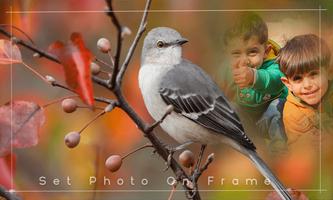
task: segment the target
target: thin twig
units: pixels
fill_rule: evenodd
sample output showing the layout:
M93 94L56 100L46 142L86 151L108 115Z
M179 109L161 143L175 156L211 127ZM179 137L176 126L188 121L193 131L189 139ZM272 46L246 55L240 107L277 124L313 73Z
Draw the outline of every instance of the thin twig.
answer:
M96 83L108 89L110 89L110 84L109 86L108 81L97 76L92 76L92 80Z
M146 144L130 152L129 153L122 157L122 161L123 160L134 153L145 148L151 147L155 147L151 144Z
M15 194L8 191L6 191L6 189L1 186L0 187L0 197L2 197L6 199L7 200L21 200L20 198L15 195Z
M18 31L24 35L33 45L35 44L31 37L29 35L19 28L13 25L7 24L0 24L1 27L8 27L13 28L13 29Z
M62 88L76 94L76 91L75 91L71 89L66 86L56 82L52 82L52 86Z
M44 57L57 63L61 64L59 60L53 55L41 50L36 47L31 45L20 39L15 37L10 33L2 28L0 28L0 33L1 33L7 37L10 38L15 38L15 40L14 40L16 44L19 44L25 47L34 52L38 53L41 56L39 57Z
M0 33L5 36L9 38L15 38L15 39L16 44L18 44L32 51L33 52L38 53L40 56L57 63L60 64L62 63L55 57L55 56L37 48L38 47L33 46L18 38L17 38L13 35L7 31L0 27ZM109 88L109 86L107 83L107 81L99 81L99 79L95 77L93 77L94 82L103 86L107 88ZM52 85L57 86L65 89L68 90L68 88L63 86L59 84L54 84ZM69 90L72 92L75 92L71 90Z
M64 100L65 99L78 97L78 95L71 95L63 97L56 99L55 99L41 106L41 107L45 108L49 106Z
M201 145L201 149L199 155L195 168L195 171L199 171L201 162L204 152L204 151L206 147L206 145Z
M176 180L173 184L172 182L172 189L168 198L168 200L172 200L174 193L175 193L178 182Z
M106 3L108 7L107 15L111 18L112 22L116 28L117 30L117 46L116 53L114 59L115 61L113 70L112 75L110 80L108 81L111 86L111 88L113 88L115 84L116 77L118 73L119 67L120 57L122 45L122 38L121 36L122 28L114 12L113 11L112 0L106 0Z
M78 131L80 134L93 122L101 116L105 114L106 113L103 109L103 111L99 113L92 119L87 123L86 124L86 125L82 127L80 131Z
M148 12L149 9L151 4L151 0L147 0L145 7L145 11L144 12L136 35L135 38L130 47L126 57L121 67L118 75L117 76L116 84L119 85L121 85L123 78L125 72L132 57L138 43L138 42L140 39L146 28Z
M118 101L111 99L110 99L103 97L94 97L94 101L95 100L99 102L110 104L114 104L112 105L117 106L119 105Z
M145 130L146 133L150 133L150 132L164 121L164 120L173 110L174 109L172 105L169 106L171 107L168 107L164 114L161 118L161 119L157 121L150 126Z
M115 66L115 62L112 54L111 51L108 51L108 55L110 59L112 66Z
M214 153L210 154L207 158L205 163L199 170L195 171L194 175L193 173L193 178L192 178L194 182L197 182L199 178L206 169L207 171L208 166L213 162L214 158Z
M111 69L113 69L113 66L106 62L100 59L96 58L95 57L95 61L108 67Z
M50 83L44 76L40 74L35 70L27 64L23 62L20 63L22 64L34 74L43 81L47 84L51 84Z
M208 156L206 161L202 168L200 170L201 173L206 170L207 170L208 166L213 162L214 158L214 153L213 153Z

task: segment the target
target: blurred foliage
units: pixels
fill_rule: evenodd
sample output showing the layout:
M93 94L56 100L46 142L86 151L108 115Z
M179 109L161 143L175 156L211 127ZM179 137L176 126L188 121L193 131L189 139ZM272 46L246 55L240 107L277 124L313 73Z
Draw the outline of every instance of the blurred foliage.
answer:
M172 175L170 171L163 173L164 163L158 156L151 156L152 149L145 149L126 159L122 167L117 173L111 174L104 167L105 159L112 154L125 154L131 150L147 142L135 125L123 112L118 109L104 116L82 133L82 143L76 149L68 149L64 144L63 138L67 132L79 129L95 115L91 111L83 109L71 114L64 114L58 104L49 107L46 111L46 124L42 130L41 141L37 147L17 151L17 170L15 179L18 190L52 190L71 189L84 190L93 189L93 185L89 185L89 176L95 176L95 168L98 167L98 189L119 190L147 190L147 192L126 192L98 193L95 199L167 199L171 186L166 184L167 177ZM221 77L229 63L222 42L224 28L229 23L233 23L234 18L241 9L316 9L320 7L327 10L321 11L321 34L333 48L333 3L329 0L318 1L302 0L292 1L284 0L248 1L244 0L230 1L210 0L210 2L197 0L157 0L152 3L152 11L148 17L148 29L159 26L169 26L175 28L190 41L183 49L184 56L205 69L223 89L224 83ZM103 12L79 12L83 11L103 11L105 5L104 1L83 0L54 1L44 0L0 0L0 23L12 24L26 32L40 48L47 49L48 45L57 40L66 41L74 30L82 34L87 47L99 58L108 61L109 57L97 51L96 42L101 36L110 39L114 52L116 44L116 32L108 17ZM333 193L333 166L332 135L325 135L322 145L300 144L294 147L289 155L271 156L260 137L255 139L259 152L286 185L303 191L312 199L333 199ZM215 152L216 159L199 181L202 199L263 199L272 188L265 185L262 177L247 159L230 149L218 145L208 148L207 153ZM0 104L11 100L11 83L13 99L28 99L43 104L53 99L68 95L67 91L47 86L19 65L13 65L11 78L10 67L0 66ZM269 25L269 36L282 45L285 40L295 35L309 32L319 34L319 11L298 11L269 10L258 12ZM125 78L124 89L127 99L139 114L147 121L152 121L145 109L138 87L137 78L140 62L141 40L134 55ZM51 75L64 84L64 75L59 65L44 59L32 59L32 53L22 49L24 60L41 73ZM20 194L25 200L32 199L92 199L93 193L67 193L63 192L55 193L25 192ZM124 40L123 56L134 38L142 12L122 12L117 14L122 24L128 26L134 33ZM114 0L114 10L143 10L144 1L122 0ZM112 97L111 93L96 85L94 91L96 96ZM16 11L62 11L60 12L26 13L7 13L11 10ZM254 178L258 180L258 185L245 185L246 178ZM164 140L173 144L175 143L161 131L156 131ZM37 179L41 176L47 177L47 185L42 187ZM53 186L50 181L54 178L62 179L60 186ZM112 180L111 186L103 185L103 176ZM180 191L175 193L175 199L184 199L184 193ZM125 182L123 186L117 186L116 182L117 178L124 178ZM146 187L140 184L141 178L147 178L150 182ZM136 186L129 185L131 175L136 179ZM214 182L209 186L207 182L209 176L214 176ZM72 179L72 185L65 184L67 175ZM239 179L239 185L233 185L232 179ZM198 145L191 147L196 154ZM14 31L19 37L24 38L19 32ZM149 192L150 190L164 190L159 192ZM220 181L223 177L225 181L223 185Z

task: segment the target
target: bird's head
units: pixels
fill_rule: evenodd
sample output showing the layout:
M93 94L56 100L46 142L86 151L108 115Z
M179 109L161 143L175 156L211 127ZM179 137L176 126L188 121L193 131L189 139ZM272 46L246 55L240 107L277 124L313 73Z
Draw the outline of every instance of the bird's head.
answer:
M164 27L159 27L151 30L147 35L144 40L141 59L141 64L177 64L181 61L182 55L182 50L181 45L188 41L180 35L176 30L170 28Z

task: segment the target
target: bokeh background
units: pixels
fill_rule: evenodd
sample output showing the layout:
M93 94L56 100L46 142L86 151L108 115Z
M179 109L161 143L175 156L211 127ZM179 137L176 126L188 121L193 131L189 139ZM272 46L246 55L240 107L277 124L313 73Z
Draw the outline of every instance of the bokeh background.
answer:
M121 111L117 109L101 118L83 132L81 143L76 149L69 149L64 145L63 138L68 132L79 129L96 114L86 109L81 109L71 114L63 113L59 103L46 108L46 123L41 131L39 144L32 148L16 150L17 160L15 175L15 188L24 200L53 199L57 200L80 199L167 199L172 188L167 183L167 178L173 175L170 171L162 172L165 167L163 160L156 155L152 155L152 149L146 149L138 152L125 160L120 170L115 173L108 172L104 166L105 159L112 154L124 155L147 141L129 118ZM183 55L204 68L223 89L225 83L221 74L228 65L227 54L223 45L223 31L228 23L232 23L238 13L247 10L255 10L268 23L269 37L283 46L286 40L297 34L313 33L322 35L333 50L333 1L290 1L284 0L250 1L242 0L228 1L212 0L208 1L192 0L157 0L152 2L151 8L154 12L149 13L147 30L160 26L166 26L174 28L190 41L184 46ZM116 32L109 18L102 12L105 7L105 1L83 0L54 1L46 0L0 0L0 23L13 24L26 32L41 49L47 49L48 45L57 40L66 42L72 32L81 32L87 47L99 58L109 62L108 57L97 50L96 43L99 38L104 37L110 40L114 50L116 43ZM310 144L301 144L295 147L293 153L287 156L270 154L260 137L254 138L259 152L286 186L303 191L311 199L333 199L333 164L332 135L324 135L322 145ZM217 145L208 148L205 155L214 152L217 158L200 179L199 183L202 199L264 199L272 188L264 184L264 179L246 158L228 147ZM42 105L57 98L69 95L66 91L46 85L21 65L16 64L11 68L7 66L0 66L0 103L4 104L11 99L35 101ZM152 122L145 108L138 88L137 77L140 64L142 39L138 45L125 77L124 90L128 101L145 120ZM44 59L33 58L32 53L22 48L23 60L43 75L52 75L60 82L64 82L64 76L61 66ZM123 59L134 37L142 16L142 12L122 12L117 14L121 23L131 29L133 34L125 38L122 55ZM142 10L145 4L144 0L114 0L114 10ZM95 96L113 97L111 93L99 86L94 86ZM156 132L166 143L177 144L160 130ZM53 11L40 13L7 13L11 10L16 11ZM174 199L185 199L183 191L176 191ZM97 185L89 184L89 176L97 177ZM46 177L47 185L41 186L39 181L40 176ZM248 178L257 179L257 184L245 184ZM197 154L200 145L194 145L189 148ZM214 176L214 183L208 184L208 176ZM140 181L145 178L150 182L145 187ZM52 182L55 178L60 180L60 184L54 186ZM104 177L111 180L111 185L103 183ZM125 181L123 185L116 184L119 177ZM71 180L71 185L67 185L67 175ZM25 38L18 32L14 32L18 37ZM98 188L97 194L90 191ZM306 9L304 10L282 10L284 9ZM307 10L321 8L327 10ZM134 177L134 186L130 178Z

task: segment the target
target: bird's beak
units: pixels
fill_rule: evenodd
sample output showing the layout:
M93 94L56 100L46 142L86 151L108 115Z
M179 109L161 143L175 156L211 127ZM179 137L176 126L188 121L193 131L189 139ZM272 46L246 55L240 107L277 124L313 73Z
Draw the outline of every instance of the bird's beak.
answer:
M176 44L181 45L182 45L188 42L189 41L185 38L181 38L181 39L176 40Z

